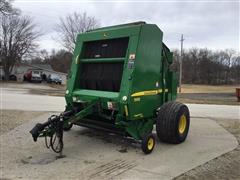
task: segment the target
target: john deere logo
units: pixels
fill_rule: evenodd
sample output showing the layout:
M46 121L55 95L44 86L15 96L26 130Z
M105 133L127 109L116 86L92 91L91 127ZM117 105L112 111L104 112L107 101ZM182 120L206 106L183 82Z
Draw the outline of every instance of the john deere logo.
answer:
M107 34L105 33L102 35L105 37L107 37Z

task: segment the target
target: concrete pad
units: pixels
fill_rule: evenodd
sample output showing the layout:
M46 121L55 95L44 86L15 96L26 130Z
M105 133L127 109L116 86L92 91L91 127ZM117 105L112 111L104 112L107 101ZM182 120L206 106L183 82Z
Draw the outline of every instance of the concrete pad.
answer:
M198 117L206 117L211 118L232 119L238 119L240 122L240 106L222 105L218 105L200 104L187 104L187 105L189 108L191 116Z
M150 155L144 155L141 150L140 145L129 139L124 139L121 137L103 132L75 126L71 131L64 133L64 154L67 157L60 159L56 159L56 154L45 148L44 143L44 139L39 139L37 143L34 143L29 133L29 131L36 122L44 122L51 113L47 114L39 117L29 123L22 125L7 133L0 136L1 144L1 178L20 179L20 178L27 179L78 179L108 179L112 178L123 179L170 179L179 175L195 167L236 148L238 144L235 138L229 133L213 121L208 119L204 119L192 118L190 132L188 138L183 144L177 145L173 145L157 142L155 149Z

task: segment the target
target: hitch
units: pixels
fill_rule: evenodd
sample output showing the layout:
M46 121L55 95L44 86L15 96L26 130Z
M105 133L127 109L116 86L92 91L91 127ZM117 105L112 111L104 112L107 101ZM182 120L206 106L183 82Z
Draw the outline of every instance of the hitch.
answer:
M39 123L38 122L30 132L32 135L34 142L36 142L38 137L39 137L41 131L43 131L46 126L43 124Z
M67 111L64 112L59 115L54 115L50 116L46 122L41 124L42 123L37 123L30 131L30 132L35 143L37 141L38 137L45 137L45 143L47 148L51 148L54 152L59 153L61 153L63 149L63 131L68 124L69 126L69 123L74 123L81 120L81 119L90 114L93 112L93 106L98 102L97 100L93 100L83 109L80 110L80 108L76 107L71 110Z
M69 118L70 117L80 111L79 110L78 108L74 108L73 110L62 112L59 116L55 115L53 115L47 119L49 120L42 124L41 123L37 123L32 129L30 132L35 142L37 141L38 137L45 137L45 141L46 145L47 148L51 147L51 148L54 152L59 153L62 151L63 147L63 133L64 123L68 123L67 122ZM49 136L50 140L47 139Z

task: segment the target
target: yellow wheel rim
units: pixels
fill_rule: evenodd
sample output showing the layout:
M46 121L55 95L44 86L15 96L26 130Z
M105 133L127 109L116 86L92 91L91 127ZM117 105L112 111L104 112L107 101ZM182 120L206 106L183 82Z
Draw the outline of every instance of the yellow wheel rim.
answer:
M152 149L154 145L154 141L153 138L149 138L147 146L149 151L150 150Z
M186 128L187 120L185 114L184 114L180 117L178 129L180 134L183 134Z

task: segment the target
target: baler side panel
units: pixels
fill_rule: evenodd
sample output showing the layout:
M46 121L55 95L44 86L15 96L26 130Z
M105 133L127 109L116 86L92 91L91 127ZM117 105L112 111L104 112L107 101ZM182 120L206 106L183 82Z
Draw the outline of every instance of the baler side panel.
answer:
M162 33L160 29L155 25L142 25L139 42L137 50L137 55L135 61L135 65L133 75L131 94L147 91L146 95L141 95L138 97L131 97L131 100L129 104L130 108L130 113L131 119L151 118L155 116L155 111L162 103L162 96L159 94L154 94L157 90L161 89L161 75L160 73L161 69L162 47ZM151 94L153 91L153 95L147 95L148 91Z
M134 69L133 68L129 68L128 59L130 54L136 54L137 50L137 47L139 39L139 35L138 34L130 37L129 41L129 45L126 59L124 65L123 75L121 85L120 97L119 101L120 101L121 114L124 114L126 119L130 119L129 112L130 114L129 104L131 101L131 90L133 74ZM126 96L127 98L126 102L123 97Z

